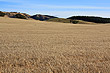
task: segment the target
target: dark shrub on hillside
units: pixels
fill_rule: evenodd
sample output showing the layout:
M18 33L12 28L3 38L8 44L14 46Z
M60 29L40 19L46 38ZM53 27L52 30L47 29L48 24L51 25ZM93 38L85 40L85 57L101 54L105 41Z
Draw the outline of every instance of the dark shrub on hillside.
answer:
M27 19L24 15L20 14L16 14L15 17L18 18L23 19Z
M101 23L110 23L110 18L104 18L100 17L88 16L74 16L67 19L78 20L82 20L90 22Z
M76 20L73 20L72 23L74 24L78 24L80 22Z
M67 23L71 23L76 24L80 22L76 20L67 19L61 18L53 18L46 21L58 22Z
M5 13L4 13L0 11L0 16L3 16L1 17L5 16Z

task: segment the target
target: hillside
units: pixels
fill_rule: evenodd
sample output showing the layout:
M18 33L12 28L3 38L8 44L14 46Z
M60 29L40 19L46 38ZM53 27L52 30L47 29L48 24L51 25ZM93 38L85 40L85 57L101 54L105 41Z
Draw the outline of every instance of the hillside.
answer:
M4 12L0 11L0 16L5 17L14 18L27 19L33 19L37 20L44 21L48 19L54 18L58 18L57 17L46 15L37 14L32 16L28 14L24 13L16 12Z
M54 18L58 18L57 17L46 15L37 14L30 17L36 20L40 20L43 21Z
M68 19L77 20L81 20L90 22L99 23L110 23L110 18L105 18L92 16L71 16L73 17L69 17Z
M21 13L13 12L4 12L0 11L0 16L4 17L15 18L28 19L30 18L30 15L25 13Z
M54 22L58 22L67 23L80 24L96 24L92 22L89 22L81 20L74 20L70 19L58 18L51 18L53 19L49 19L45 21Z
M24 13L16 12L4 12L0 11L0 16L3 17L15 18L24 19L31 19L43 21L59 22L63 23L67 23L80 24L89 24L93 23L91 24L96 23L110 23L110 18L106 18L91 16L73 16L66 19L67 18L60 18L53 16L47 15L43 15L39 14L33 15L32 16L28 14Z

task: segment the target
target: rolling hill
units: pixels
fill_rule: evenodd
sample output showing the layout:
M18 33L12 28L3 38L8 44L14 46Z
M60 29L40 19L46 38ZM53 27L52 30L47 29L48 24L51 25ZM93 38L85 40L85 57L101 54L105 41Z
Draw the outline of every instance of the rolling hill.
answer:
M28 14L24 13L16 12L4 12L0 11L0 16L3 17L15 18L24 19L28 19L26 20L31 19L43 21L59 22L63 23L67 23L80 24L89 24L93 23L91 24L96 23L110 23L110 18L106 18L91 16L74 16L67 18L60 18L53 16L47 15L43 15L39 14L33 15L32 16Z
M73 16L66 19L78 20L81 20L90 22L99 23L110 23L110 18L105 18L92 16Z

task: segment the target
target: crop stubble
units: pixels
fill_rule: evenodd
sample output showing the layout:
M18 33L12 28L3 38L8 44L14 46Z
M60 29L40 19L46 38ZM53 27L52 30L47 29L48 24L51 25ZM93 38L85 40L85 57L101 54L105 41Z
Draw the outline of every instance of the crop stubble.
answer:
M23 20L19 19L3 18L1 16L0 21L0 72L3 73L51 73L110 73L110 24L93 24L95 25L89 24L70 24L64 23L48 22L44 22L32 20Z

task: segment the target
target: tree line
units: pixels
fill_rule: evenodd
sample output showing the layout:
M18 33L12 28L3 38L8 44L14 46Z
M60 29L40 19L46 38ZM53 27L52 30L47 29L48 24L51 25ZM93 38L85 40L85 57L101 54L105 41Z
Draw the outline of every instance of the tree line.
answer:
M67 19L78 20L82 20L90 22L101 23L110 23L110 18L105 18L92 16L74 16Z

